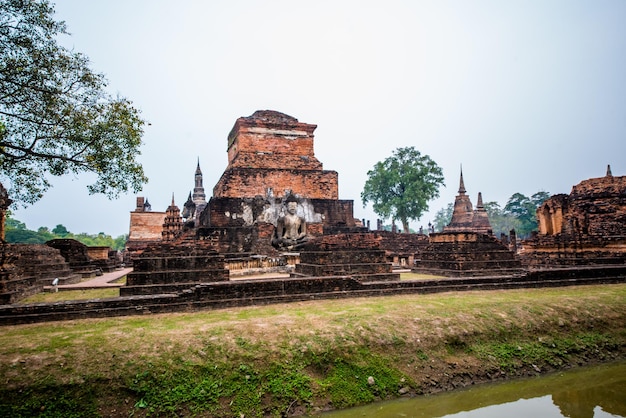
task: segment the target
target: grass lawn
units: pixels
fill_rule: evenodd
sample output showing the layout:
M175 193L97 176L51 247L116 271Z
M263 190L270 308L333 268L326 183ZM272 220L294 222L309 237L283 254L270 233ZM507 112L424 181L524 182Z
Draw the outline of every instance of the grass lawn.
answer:
M64 290L56 292L44 292L33 295L18 302L19 304L38 303L50 303L71 300L86 300L100 298L110 298L119 297L119 288L97 288L99 289L79 290Z

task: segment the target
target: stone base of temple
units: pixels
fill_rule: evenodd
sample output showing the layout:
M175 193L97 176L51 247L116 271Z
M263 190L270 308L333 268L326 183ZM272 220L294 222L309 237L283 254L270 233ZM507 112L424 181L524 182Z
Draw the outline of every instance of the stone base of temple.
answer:
M588 236L570 237L563 234L558 235L538 236L530 240L523 241L520 256L525 266L533 269L566 266L584 266L618 264L626 264L626 236L615 236L593 237Z
M204 246L209 246L219 253L224 254L240 253L241 254L261 254L267 256L274 256L278 255L278 251L271 246L271 240L274 229L274 225L267 223L262 223L251 226L219 227L200 227L195 232L195 236L187 237L184 241L188 244L195 242Z
M300 263L295 266L295 271L291 276L296 277L302 277L349 276L362 282L397 280L401 279L399 273L394 273L392 264L387 261L385 251L380 248L380 242L374 234L368 233L356 233L352 234L341 234L325 236L311 240L300 253Z
M399 233L388 231L372 231L376 238L380 243L380 247L385 250L387 261L392 263L394 268L400 268L409 269L415 265L415 261L420 259L420 255L424 248L428 245L429 241L428 235L423 234L405 233Z
M463 278L450 278L431 280L399 280L371 282L364 282L345 276L224 281L208 283L200 283L182 288L175 292L164 291L119 298L84 301L72 301L49 304L8 305L0 306L0 324L14 324L96 317L108 317L126 315L141 315L155 313L196 311L202 309L210 309L312 300L411 294L424 294L476 290L483 291L487 290L533 288L616 283L626 283L626 266L597 266L587 267L553 269L529 272L521 276L498 276ZM153 285L156 291L160 285Z
M81 276L72 271L59 250L55 249L43 244L6 244L4 248L4 260L0 280L0 303L13 303L29 296L43 291L44 285L51 285L54 279L58 279L58 285L76 283L81 280Z
M124 296L136 294L168 293L184 288L188 288L202 282L225 281L229 280L228 271L225 267L224 257L211 248L201 245L185 245L161 244L147 247L134 261L134 271L127 275L127 285L121 288L120 295Z
M512 251L493 236L471 232L446 232L430 234L430 243L424 247L421 253L421 258L411 270L416 273L448 276L455 277L501 275L515 275L524 273L521 262Z

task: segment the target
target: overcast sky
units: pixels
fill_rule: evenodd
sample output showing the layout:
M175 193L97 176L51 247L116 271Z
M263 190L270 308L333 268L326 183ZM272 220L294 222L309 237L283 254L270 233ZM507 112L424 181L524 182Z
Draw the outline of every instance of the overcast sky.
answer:
M587 178L604 176L609 163L614 175L626 175L626 0L388 1L250 1L60 0L56 2L57 20L65 20L72 37L64 37L63 44L90 57L92 69L106 75L111 93L129 98L151 125L146 127L140 160L150 181L139 195L147 196L154 210L166 210L173 193L180 208L193 188L196 162L199 157L208 197L227 165L227 136L236 119L266 109L285 113L305 123L316 124L315 153L326 169L339 172L339 198L354 200L354 217L369 219L374 226L377 216L359 200L369 170L399 147L413 146L442 167L447 184L421 221L411 223L414 230L434 219L435 212L453 201L458 190L460 165L473 204L479 191L485 201L497 201L503 206L516 191L529 196L536 192L569 193L572 186ZM135 208L136 195L128 194L115 201L88 194L85 186L92 180L88 175L52 179L54 186L40 202L13 214L31 229L63 223L71 232L106 233L115 236L128 233L130 212Z

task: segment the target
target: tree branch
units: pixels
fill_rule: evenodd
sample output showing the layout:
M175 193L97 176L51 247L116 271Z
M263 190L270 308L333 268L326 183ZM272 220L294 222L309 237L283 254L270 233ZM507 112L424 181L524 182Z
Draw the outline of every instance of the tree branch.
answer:
M81 167L90 168L89 164L82 160L62 155L56 154L51 154L38 152L25 147L16 146L16 145L0 141L0 154L4 155L13 160L19 160L32 157L50 160L60 160L81 166ZM24 156L17 156L6 152L3 148L8 148L13 150L22 152Z

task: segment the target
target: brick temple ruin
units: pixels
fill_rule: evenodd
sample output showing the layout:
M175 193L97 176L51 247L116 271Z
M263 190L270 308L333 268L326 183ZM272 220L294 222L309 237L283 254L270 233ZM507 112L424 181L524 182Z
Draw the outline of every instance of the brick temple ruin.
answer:
M0 303L14 303L26 297L43 291L45 286L50 286L52 281L56 279L59 285L64 285L77 283L86 278L91 278L121 267L122 261L117 252L107 247L89 247L73 239L55 239L43 244L8 244L3 242L0 250L2 259L0 265Z
M509 242L495 238L479 192L475 208L466 192L462 171L451 221L441 233L411 234L368 229L370 224L353 218L353 201L338 199L338 172L325 169L314 153L314 125L300 122L295 118L275 111L257 111L251 116L238 118L227 138L227 166L207 202L199 160L195 170L193 190L180 210L173 199L165 211L153 211L146 198L139 197L131 214L127 248L134 266L119 294L125 297L105 301L73 302L50 305L0 305L0 323L8 323L194 309L315 299L464 290L552 286L588 283L610 283L626 281L626 177L614 177L609 168L605 177L586 180L573 187L571 194L551 196L538 210L539 232L518 246L513 232ZM69 283L77 277L76 271L90 268L98 257L104 262L104 249L84 249L74 243L57 243L56 248L44 246L29 254L30 249L4 246L1 291L5 292L4 304L14 302L22 284L22 293L35 292L51 274ZM443 277L431 280L399 280L398 268L410 268L415 272ZM237 272L289 272L291 277L239 278ZM41 268L30 260L42 260Z
M339 231L350 231L356 227L353 211L353 200L339 200L337 171L325 170L314 154L314 132L317 126L300 122L293 117L274 111L257 111L252 116L238 118L228 136L228 166L215 186L207 207L199 216L198 235L204 239L220 241L222 252L238 251L275 254L271 247L271 238L278 220L284 214L287 200L291 198L297 203L297 214L304 219L307 225L307 234L314 237ZM247 242L247 235L236 237L231 234L244 230L256 238L255 242Z
M227 281L237 266L253 270L255 266L261 271L289 271L294 278L321 277L348 275L373 282L399 279L392 266L410 268L417 273L454 277L499 276L523 276L527 268L522 262L531 258L518 256L514 230L509 240L504 241L494 237L480 191L475 208L467 194L462 171L451 221L441 233L421 234L400 234L382 231L371 231L352 217L353 202L338 199L338 172L325 170L313 152L315 125L303 123L290 116L275 111L257 111L252 116L238 118L227 139L228 164L203 211L199 214L193 210L195 196L204 196L200 166L196 169L194 199L188 198L182 216L173 202L164 214L158 215L162 221L161 242L169 245L148 245L142 256L143 260L129 276L129 285L121 292L126 295L150 293L149 286L160 291L179 289L187 283L197 283L208 280ZM293 213L306 222L308 243L295 250L274 245L276 231L290 204L294 205ZM205 256L215 260L211 266L204 266L196 261ZM531 254L533 244L525 245L526 254ZM162 265L177 265L161 272ZM198 279L189 280L192 270ZM287 264L292 268L279 270ZM153 237L159 237L157 227Z
M526 265L530 268L545 268L565 266L586 266L615 264L622 265L626 263L626 176L613 176L609 165L605 177L591 178L573 186L570 195L558 194L550 197L537 210L539 230L531 239L525 241L520 253Z
M131 214L131 228L133 237L151 237L154 241L129 239L129 247L144 248L135 257L135 271L128 275L128 286L121 290L123 294L145 293L148 286L180 288L181 281L191 283L187 271L194 271L199 280L223 280L222 270L214 265L201 267L198 261L204 257L218 257L231 268L235 266L277 267L281 264L294 266L302 255L300 251L306 241L329 235L366 232L353 217L353 200L339 200L337 171L326 170L314 154L314 133L316 125L300 122L295 118L276 111L257 111L252 116L238 118L227 138L227 167L213 189L213 194L200 213L189 201L185 204L184 219L173 200L164 217L161 213L148 219L160 219L162 223L160 241L157 228L144 227L137 221L148 217L140 207ZM282 220L290 216L301 220L306 227L302 243L286 245L278 234ZM384 254L365 266L352 266L344 259L343 271L361 270L363 274L379 274L385 270L387 278L399 279L398 275L391 275L391 263L387 262ZM204 195L199 164L196 172L194 196ZM363 243L358 249L361 254L380 254L380 248L366 248ZM351 254L358 250L350 245ZM293 214L289 214L289 206L293 206ZM162 268L176 264L175 268Z

